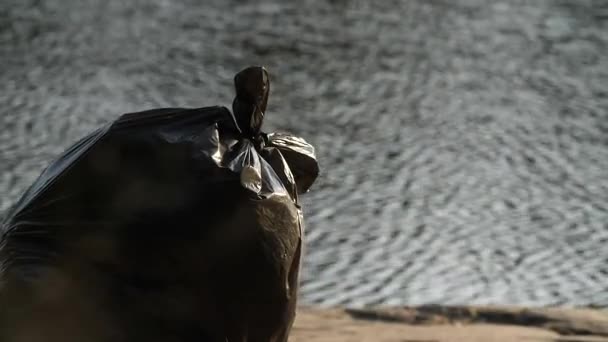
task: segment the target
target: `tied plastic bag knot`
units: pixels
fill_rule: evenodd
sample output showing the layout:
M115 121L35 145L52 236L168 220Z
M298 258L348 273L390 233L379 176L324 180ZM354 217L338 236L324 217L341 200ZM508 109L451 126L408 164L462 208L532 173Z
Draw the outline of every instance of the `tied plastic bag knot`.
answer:
M250 67L243 70L236 75L234 79L236 96L233 102L233 111L237 125L242 134L248 138L257 138L261 130L267 104L270 88L270 82L268 73L264 67Z

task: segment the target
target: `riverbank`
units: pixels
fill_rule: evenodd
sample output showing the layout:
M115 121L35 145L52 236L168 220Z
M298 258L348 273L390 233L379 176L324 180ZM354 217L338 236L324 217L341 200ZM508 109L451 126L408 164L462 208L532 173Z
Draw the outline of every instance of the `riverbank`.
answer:
M339 342L343 341L398 342L486 342L529 341L608 342L608 312L588 309L547 309L504 307L461 307L426 306L416 307L367 309L319 309L308 307L300 309L290 340L294 342Z

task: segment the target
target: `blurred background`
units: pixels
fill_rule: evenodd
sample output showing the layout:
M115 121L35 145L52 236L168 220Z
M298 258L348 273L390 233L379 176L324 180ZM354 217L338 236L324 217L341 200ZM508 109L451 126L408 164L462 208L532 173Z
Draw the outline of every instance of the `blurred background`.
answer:
M271 91L265 131L288 131L303 137L316 147L323 173L310 193L304 197L307 248L302 283L302 304L341 305L494 304L608 306L608 1L493 1L479 0L389 1L325 0L292 1L160 0L143 1L43 0L1 0L0 5L0 217L53 158L82 136L123 113L159 107L230 105L234 94L232 76L247 65L265 65L271 73Z

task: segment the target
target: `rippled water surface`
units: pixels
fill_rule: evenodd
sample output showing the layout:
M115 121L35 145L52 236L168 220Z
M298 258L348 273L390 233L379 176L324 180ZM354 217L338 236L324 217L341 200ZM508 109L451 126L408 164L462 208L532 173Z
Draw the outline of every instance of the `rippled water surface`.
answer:
M0 210L6 210L49 161L79 137L124 112L167 106L229 105L233 96L232 75L246 65L265 64L273 76L266 130L287 130L303 136L317 147L323 174L305 201L307 220L307 252L302 291L304 303L364 305L381 304L462 303L608 305L608 3L604 1L279 1L183 1L3 0L0 4Z

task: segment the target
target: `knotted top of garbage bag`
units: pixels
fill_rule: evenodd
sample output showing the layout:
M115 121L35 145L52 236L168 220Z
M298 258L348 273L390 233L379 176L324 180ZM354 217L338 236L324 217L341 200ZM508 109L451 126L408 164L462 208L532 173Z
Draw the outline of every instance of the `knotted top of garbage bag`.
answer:
M268 187L261 184L277 177L295 200L298 193L306 192L315 180L319 171L314 152L314 148L302 139L288 134L280 133L273 133L267 134L261 131L269 95L270 85L269 73L263 66L251 66L237 73L234 78L236 95L232 103L234 122L242 138L258 151L264 160L260 166L250 152L242 151L236 154L246 158L233 158L229 166L234 172L241 173L243 186L259 194L274 192L278 194L277 185ZM272 166L266 173L274 173L274 176L262 177L261 167L268 163Z
M236 92L236 96L233 102L233 113L241 133L246 137L255 140L260 133L267 104L270 87L268 72L264 67L254 66L245 69L235 75L234 81Z

